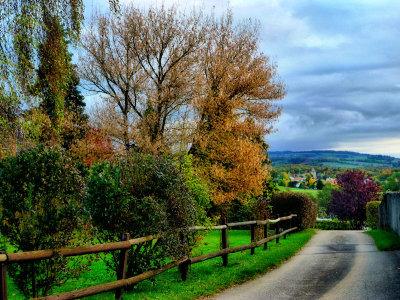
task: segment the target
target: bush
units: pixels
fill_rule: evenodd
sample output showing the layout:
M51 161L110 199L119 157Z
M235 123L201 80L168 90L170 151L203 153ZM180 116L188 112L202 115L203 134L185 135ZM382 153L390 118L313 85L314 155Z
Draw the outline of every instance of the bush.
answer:
M382 201L370 201L372 202L368 202L366 206L366 222L368 227L372 229L376 229L378 228L379 220L379 206L381 202Z
M271 203L272 207L272 211L274 215L279 214L281 217L290 213L297 214L298 225L301 230L304 229L314 227L316 223L317 213L317 208L316 204L312 201L311 197L305 194L300 193L288 192L279 192L272 197Z
M160 239L155 242L150 241L133 247L129 253L127 272L128 277L139 274L151 269L160 267L167 259L182 256L188 249L179 244L176 229L184 229L196 223L196 211L197 205L185 184L184 180L174 165L172 160L165 158L156 158L149 155L135 154L132 156L124 159L113 165L106 163L99 164L92 167L90 176L87 183L87 193L84 203L94 225L98 228L99 234L98 238L102 241L118 241L123 233L127 232L131 234L131 238L166 232L170 233L167 237ZM117 270L119 253L114 253L112 259L105 262L111 269Z
M3 236L7 237L10 244L18 251L29 251L58 248L70 246L78 246L78 241L83 239L76 239L76 233L82 227L82 208L81 201L84 185L79 174L69 160L57 149L47 150L43 147L39 147L21 151L14 157L3 159L0 163L0 197L1 205L0 209L1 217L0 230ZM52 287L63 284L67 279L78 275L80 270L74 267L70 260L56 258L54 259L37 261L33 263L9 264L8 269L9 273L19 290L27 297L44 296L51 291Z
M329 220L317 220L316 223L316 227L317 229L326 230L350 230L354 229L352 225L349 221Z

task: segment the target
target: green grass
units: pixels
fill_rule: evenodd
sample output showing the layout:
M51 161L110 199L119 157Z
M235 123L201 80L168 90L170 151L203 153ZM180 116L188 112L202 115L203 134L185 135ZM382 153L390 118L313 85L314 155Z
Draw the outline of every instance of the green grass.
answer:
M369 235L373 238L375 243L377 247L380 251L399 250L400 250L400 238L396 233L378 229L376 230L371 230L364 232Z
M255 255L251 256L249 250L229 255L229 262L227 267L222 267L222 261L220 257L192 265L186 282L182 282L178 269L174 268L155 277L153 281L147 280L136 285L133 291L125 292L123 299L192 299L212 295L236 284L242 283L276 267L299 251L309 240L315 232L312 228L289 236L285 240L281 237L279 245L274 242L268 243L268 250L263 250L261 246L255 250ZM54 290L53 294L69 291L115 280L115 275L108 273L103 262L99 261L91 265L91 270L85 273L78 280L71 280L64 286ZM205 254L219 250L220 240L220 231L211 231L202 242L199 248L195 249L194 256ZM250 243L249 230L230 230L229 235L230 247ZM13 285L9 283L9 299L23 299ZM86 299L114 299L114 291L89 297Z
M318 193L318 190L309 189L305 189L295 188L279 186L279 189L283 191L288 191L302 193L307 194L313 197L316 197Z

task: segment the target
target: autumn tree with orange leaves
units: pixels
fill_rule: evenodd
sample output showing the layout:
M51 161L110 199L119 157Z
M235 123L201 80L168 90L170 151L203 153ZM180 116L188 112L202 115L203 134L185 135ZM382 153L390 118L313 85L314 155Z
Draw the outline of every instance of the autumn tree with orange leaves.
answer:
M190 152L194 154L206 180L212 188L214 203L219 204L229 204L233 199L245 200L250 197L261 194L263 182L268 178L268 168L266 162L266 151L268 147L263 140L264 135L268 134L272 129L271 122L277 119L282 109L273 102L282 99L285 94L285 87L276 75L276 66L259 49L258 26L250 21L236 25L233 22L232 15L228 14L218 21L214 21L209 31L206 45L202 49L200 56L202 77L199 83L201 90L200 97L196 100L195 107L199 117L196 135Z

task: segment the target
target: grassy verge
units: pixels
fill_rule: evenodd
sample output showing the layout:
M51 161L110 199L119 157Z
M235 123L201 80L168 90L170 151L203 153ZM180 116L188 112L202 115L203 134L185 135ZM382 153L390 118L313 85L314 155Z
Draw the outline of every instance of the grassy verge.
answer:
M378 229L379 230L371 230L364 232L369 235L373 238L375 243L377 247L380 251L399 250L400 250L400 238L396 233L382 230Z
M314 234L316 230L311 229L290 235L285 240L281 237L279 245L274 242L268 243L268 250L262 250L262 246L256 249L256 254L250 257L250 250L229 255L229 262L227 267L222 267L222 258L216 258L190 266L187 282L182 282L177 267L155 277L155 280L147 280L140 283L130 292L125 292L123 299L193 299L214 294L236 284L242 283L278 266L297 252L305 245ZM104 263L100 261L93 264L90 271L86 272L78 280L71 280L63 287L55 289L54 293L65 292L111 281L116 279L114 275L107 272ZM220 231L211 231L195 251L194 256L212 252L219 250L220 240ZM232 247L250 242L250 235L248 230L230 230L229 235L230 246ZM9 299L23 299L13 285L9 282ZM87 299L114 299L114 291L93 296Z
M307 194L313 197L317 197L319 191L318 190L308 189L304 189L288 187L279 186L279 189L282 191L288 191L302 193Z

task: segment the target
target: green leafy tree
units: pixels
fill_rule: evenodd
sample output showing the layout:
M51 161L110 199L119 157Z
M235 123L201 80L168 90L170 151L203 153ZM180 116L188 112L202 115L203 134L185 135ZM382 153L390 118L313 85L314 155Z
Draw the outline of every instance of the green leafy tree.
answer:
M289 185L290 181L289 175L285 172L281 172L279 175L279 185L287 187Z
M318 215L321 217L327 217L327 209L332 197L332 190L337 189L335 186L328 182L325 185L322 189L323 190L318 191L317 197L318 211Z
M390 191L400 191L400 172L396 172L398 173L393 173L392 175L388 177L383 185L383 191L387 192Z
M83 194L84 183L78 172L68 159L58 149L46 150L43 146L21 151L16 156L3 159L0 163L0 211L1 215L0 232L17 251L29 251L59 248L70 246L78 246L85 243L87 230L83 230L82 209L81 201ZM66 282L69 278L78 276L81 270L76 261L60 257L28 263L15 263L8 265L8 272L18 288L25 297L29 298L47 295L54 286L58 286ZM77 232L81 232L82 236L77 236Z
M320 179L319 178L316 184L316 188L319 190L322 190L325 185L323 181Z
M179 257L190 249L179 244L177 229L185 230L188 226L194 225L196 221L197 205L186 185L184 180L171 159L140 154L135 154L131 156L123 159L114 165L106 163L94 165L90 171L91 174L87 182L87 193L85 199L85 207L89 214L93 225L97 227L98 237L101 241L118 241L124 232L130 233L132 237L140 237L165 232L169 234L164 238L134 246L129 253L127 272L127 277L137 275L151 269L158 268L168 259ZM119 253L114 253L111 259L106 260L107 265L113 270L118 269Z

